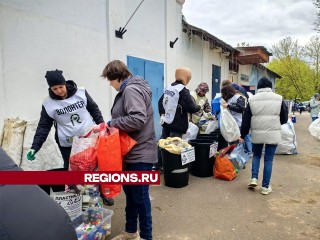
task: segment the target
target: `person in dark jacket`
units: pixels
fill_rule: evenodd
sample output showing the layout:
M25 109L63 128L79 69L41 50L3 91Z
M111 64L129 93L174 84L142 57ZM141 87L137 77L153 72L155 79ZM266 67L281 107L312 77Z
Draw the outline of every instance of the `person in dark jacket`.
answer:
M75 82L70 80L66 81L61 70L57 70L53 71L47 71L45 77L49 86L49 96L44 101L42 105L42 109L40 118L31 147L27 154L27 159L31 161L35 159L35 155L39 151L46 139L53 125L56 127L55 138L58 145L64 161L64 169L68 171L70 154L71 152L72 140L74 136L83 136L87 132L94 127L95 124L99 124L104 122L101 112L96 104L88 93L84 88L78 88ZM106 205L113 205L113 199L107 198L101 195Z
M175 81L165 89L165 93L161 97L158 102L158 106L160 117L160 123L162 126L162 132L161 139L165 139L169 137L182 137L182 135L186 133L189 125L188 120L188 114L191 113L191 114L199 112L200 110L204 108L205 102L204 100L200 100L198 104L195 103L189 91L185 86L190 82L192 75L191 70L187 68L183 67L181 68L177 68L175 72ZM160 148L158 150L158 163L154 165L154 170L162 170L162 160Z
M245 107L245 98L240 94L230 85L225 85L221 90L222 99L226 102L222 103L221 106L230 110L231 115L233 116L239 128L241 127L242 117Z
M247 103L249 98L249 94L247 92L242 86L227 79L222 81L222 87L229 85L238 93L241 94L245 101L245 107ZM245 137L244 140L244 148L247 154L248 153L250 156L252 153L252 149L251 136L249 132Z
M38 240L55 240L60 239L77 240L76 233L69 216L63 208L36 185L0 185L0 240L23 240L27 239ZM0 171L24 171L18 167L10 157L6 153L0 146ZM21 204L21 199L23 199L23 204Z
M262 155L263 147L265 147L263 177L261 194L266 195L272 192L270 182L272 171L273 160L276 149L281 140L281 125L287 123L288 119L288 115L286 106L283 100L282 96L272 92L272 83L268 78L264 77L259 80L257 87L257 93L253 96L249 98L249 102L245 110L241 127L241 135L240 142L243 142L243 138L248 134L251 128L253 149L252 171L252 177L249 184L250 189L258 186L258 180L260 161Z
M102 73L102 77L107 78L113 88L118 92L115 98L111 112L112 119L108 123L109 126L117 128L121 131L125 132L133 139L137 142L130 152L124 157L125 165L124 171L149 171L157 160L156 149L156 142L152 103L152 95L151 88L145 80L138 76L133 76L126 65L122 62L118 60L114 60L107 64ZM125 232L112 239L139 239L152 240L152 223L151 204L149 194L149 185L122 185L126 196L126 205L125 209L126 215L126 219ZM138 231L138 222L140 229L140 235Z

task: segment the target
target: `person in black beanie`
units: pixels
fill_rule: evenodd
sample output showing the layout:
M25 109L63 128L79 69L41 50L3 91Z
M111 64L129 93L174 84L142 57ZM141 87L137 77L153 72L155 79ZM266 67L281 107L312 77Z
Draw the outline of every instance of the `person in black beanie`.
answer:
M69 159L71 151L72 141L73 137L78 136L84 136L87 131L93 128L95 124L99 124L105 122L97 105L88 93L82 86L78 88L75 82L71 80L66 81L63 75L62 76L63 71L57 69L52 71L47 71L45 77L49 86L49 96L44 101L42 105L41 117L40 118L31 147L27 153L27 159L31 161L35 159L35 156L46 140L53 124L56 130L55 134L55 138L63 158L64 162L64 169L68 171L69 163ZM101 196L105 204L110 206L114 204L113 199L108 198L101 194Z

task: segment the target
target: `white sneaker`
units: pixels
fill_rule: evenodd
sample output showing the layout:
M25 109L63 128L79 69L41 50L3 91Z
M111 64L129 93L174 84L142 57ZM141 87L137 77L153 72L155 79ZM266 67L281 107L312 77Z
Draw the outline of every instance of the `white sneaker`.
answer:
M248 183L249 188L255 188L258 184L258 179L254 178L253 177L250 181L249 185Z
M123 232L114 238L110 239L113 240L140 240L140 237L138 232L134 233L130 233L123 231Z
M266 195L267 195L272 192L272 189L270 185L269 186L267 189L266 187L262 187L261 192L261 194Z

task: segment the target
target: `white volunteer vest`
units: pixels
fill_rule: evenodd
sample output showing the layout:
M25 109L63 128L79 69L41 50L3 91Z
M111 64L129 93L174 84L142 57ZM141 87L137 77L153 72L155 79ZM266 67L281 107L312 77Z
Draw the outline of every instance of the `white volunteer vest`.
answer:
M44 107L49 116L55 120L57 124L57 130L59 142L62 147L72 147L72 140L74 136L83 136L89 129L94 123L90 114L86 109L87 103L87 99L85 95L85 88L78 88L75 94L69 98L62 100L56 100L49 97L42 103Z
M179 99L179 95L180 91L184 88L184 85L182 84L178 84L174 86L171 86L171 85L167 87L164 94L163 103L162 103L165 110L165 120L164 120L167 124L171 124L173 122L174 118L177 108Z

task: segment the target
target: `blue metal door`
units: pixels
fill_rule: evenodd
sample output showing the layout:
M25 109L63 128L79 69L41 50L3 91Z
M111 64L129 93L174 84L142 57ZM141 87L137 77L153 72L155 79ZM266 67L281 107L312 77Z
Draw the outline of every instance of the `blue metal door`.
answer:
M152 92L152 105L154 113L155 130L157 139L160 139L162 128L159 123L160 119L158 108L158 101L163 94L164 82L164 64L162 63L147 60L139 58L129 56L127 57L128 67L130 71L131 71L133 75L138 75L142 77L147 80L151 88Z
M220 89L221 75L221 67L216 65L212 65L212 99L214 99L214 98L216 94L216 93L220 93Z

